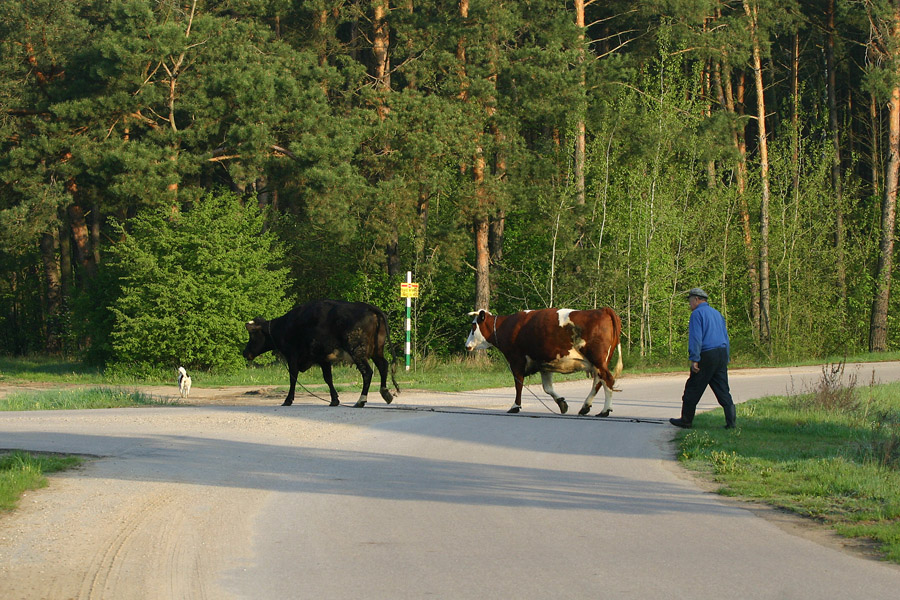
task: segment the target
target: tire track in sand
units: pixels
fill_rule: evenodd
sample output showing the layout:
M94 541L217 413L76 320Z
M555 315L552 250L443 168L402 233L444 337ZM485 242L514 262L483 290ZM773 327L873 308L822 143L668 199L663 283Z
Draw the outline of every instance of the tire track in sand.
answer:
M131 504L126 512L118 518L121 523L115 536L95 553L88 564L78 598L82 600L90 600L115 597L121 579L142 579L150 577L158 582L174 580L173 561L169 558L174 554L173 546L178 546L179 534L183 518L177 509L172 509L176 497L166 491L154 493L137 504ZM159 556L160 549L164 549L165 565L160 565L158 560L147 561L149 557Z
M215 584L218 574L224 569L237 567L246 563L250 535L248 525L253 512L247 508L260 502L259 492L253 490L231 489L224 491L214 487L178 483L162 484L156 482L131 491L127 499L127 508L118 514L116 519L120 524L113 535L94 543L95 551L83 574L78 600L122 599L123 592L139 590L143 600L199 599L213 598L220 600L229 596ZM71 597L71 590L62 591L58 598Z

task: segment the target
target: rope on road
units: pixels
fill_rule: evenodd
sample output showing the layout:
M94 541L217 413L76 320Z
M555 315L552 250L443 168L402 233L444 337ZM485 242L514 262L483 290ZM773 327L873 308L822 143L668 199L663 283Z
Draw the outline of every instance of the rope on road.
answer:
M563 419L587 421L633 423L645 423L659 425L663 425L669 422L665 419L630 417L616 417L612 416L591 418L587 415L565 415L553 413L547 414L531 414L481 411L475 410L425 407L419 406L388 405L382 406L376 405L366 406L370 409L418 412L473 415L478 416L495 416L536 419ZM301 382L297 384L307 393L323 402L330 404L330 399L322 398L307 388ZM550 407L530 389L529 390L547 410L551 411ZM352 405L341 403L338 408L356 408Z
M386 405L367 405L364 409L395 411L424 412L479 416L538 419L565 419L586 422L646 423L660 425L667 424L668 420L662 419L634 417L595 417L575 415L510 413L502 412L466 409L438 408L418 406ZM338 406L351 409L356 407L349 404L342 404Z

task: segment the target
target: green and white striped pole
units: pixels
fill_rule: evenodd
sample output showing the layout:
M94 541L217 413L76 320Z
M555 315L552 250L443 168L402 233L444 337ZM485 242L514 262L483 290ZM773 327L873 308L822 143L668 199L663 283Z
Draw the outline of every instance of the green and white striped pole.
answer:
M411 294L407 292L406 299L406 345L405 349L406 371L410 371L411 347ZM412 280L411 275L411 271L407 271L407 287L408 291L412 287L411 284Z

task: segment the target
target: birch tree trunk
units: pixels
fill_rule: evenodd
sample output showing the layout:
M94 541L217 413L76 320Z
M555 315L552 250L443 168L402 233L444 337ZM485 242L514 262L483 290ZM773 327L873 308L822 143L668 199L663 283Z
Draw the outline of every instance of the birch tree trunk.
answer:
M878 51L888 59L894 59L893 74L893 84L888 105L888 143L881 220L881 235L880 248L875 277L875 285L869 333L869 349L874 352L884 352L887 348L887 332L889 303L892 275L898 178L900 171L900 83L900 66L896 66L898 42L900 38L900 2L893 0L887 26L890 31L873 31L873 43ZM885 21L870 19L872 23Z
M490 303L490 260L489 237L489 226L487 218L478 218L474 223L475 235L476 267L475 296L475 309L489 309Z
M476 197L476 214L473 221L473 228L475 247L475 309L489 309L490 305L490 228L486 202L484 181L485 175L485 161L481 134L479 134L473 164L473 179ZM457 97L464 102L469 101L469 90L466 51L466 38L462 34L457 45L457 57L460 81L460 91ZM469 0L459 0L459 15L464 25L469 17Z
M880 249L875 278L875 291L872 309L869 346L871 352L884 352L887 348L887 322L892 273L896 209L897 179L900 172L900 87L894 87L891 93L889 109L888 161L886 170L884 199L882 204Z
M791 71L791 122L792 126L791 137L791 148L792 184L793 200L796 206L799 202L800 178L799 154L800 144L799 115L799 34L795 33L792 42Z
M738 158L735 168L736 190L738 197L739 216L750 290L750 314L753 336L758 342L760 329L760 301L758 267L752 234L751 218L746 192L747 169L746 160L746 143L744 131L735 124L732 128L732 142L737 152ZM736 99L731 79L731 72L726 63L722 63L723 69L719 69L724 105L735 121L739 113L738 106L743 104L745 86L743 71L739 74Z
M791 333L793 302L793 264L795 243L798 236L798 231L800 200L800 143L801 145L799 118L800 93L799 78L799 34L795 31L792 42L791 67L791 160L792 182L792 203L793 213L789 232L790 240L790 249L787 254L787 299L785 337L790 338Z
M582 107L579 107L579 114L575 129L575 142L574 171L576 204L585 205L585 160L586 130ZM585 4L584 0L575 0L576 24L578 31L578 40L579 44L578 53L578 66L580 73L581 98L585 95L586 85L586 80L584 68L585 54Z
M374 61L374 73L376 96L376 111L380 121L384 124L390 112L386 96L391 92L390 69L390 49L389 26L387 20L389 9L389 0L372 0L373 20L373 38L372 50ZM386 217L389 221L388 226L388 239L385 245L385 252L387 273L390 278L396 277L402 273L399 252L399 226L397 220L398 210L391 199L386 211ZM381 150L386 157L390 151L390 145L387 142ZM384 180L390 180L391 174L385 171L382 175Z
M44 337L46 350L51 353L56 353L61 350L60 327L60 319L62 302L60 269L56 254L58 243L56 232L45 232L41 237L39 246L46 284L46 312Z
M870 133L871 145L870 159L871 171L871 189L873 197L880 197L881 193L881 158L880 141L882 137L882 132L880 112L876 98L874 93L870 93L870 123L871 129Z
M72 252L70 230L67 212L64 208L60 207L57 212L59 225L58 230L59 255L60 273L60 286L63 303L66 303L72 295L73 283Z
M184 50L177 58L172 57L172 65L164 62L162 66L168 77L168 85L167 104L168 110L167 119L170 128L176 137L179 132L176 120L176 110L175 106L177 97L176 90L178 77L182 74L186 67L185 62L186 54ZM196 13L197 0L193 0L184 36L186 40L190 38L193 21ZM173 202L177 200L179 188L179 181L172 181L166 188L171 192ZM177 163L181 147L177 141L172 144L172 153L169 158L173 163ZM179 170L176 165L173 169L176 174ZM173 205L173 212L177 209Z
M485 184L485 162L483 149L479 143L474 159L473 174L477 200L477 212L474 223L475 247L476 256L475 261L475 309L489 309L490 303L490 231Z
M90 226L90 240L92 252L92 260L94 265L99 267L101 260L100 250L101 242L101 214L99 201L95 198L91 203Z
M743 5L750 22L752 43L752 62L756 91L761 193L759 257L760 301L760 343L770 351L772 343L771 334L769 253L769 226L770 216L769 212L770 196L768 147L767 142L765 102L758 23L758 6L751 7L749 0L744 0Z
M96 266L93 262L92 258L93 256L90 247L90 239L89 230L83 209L76 204L72 204L67 209L74 245L74 252L76 260L81 269L81 280L82 286L86 286L88 281L93 278Z
M835 206L834 214L835 220L835 229L834 238L836 267L839 289L843 307L846 307L847 297L846 269L845 265L844 246L843 198L841 176L841 154L839 120L837 112L835 58L834 59L835 11L834 0L828 0L827 15L827 32L825 48L827 76L828 99L833 150L831 175Z

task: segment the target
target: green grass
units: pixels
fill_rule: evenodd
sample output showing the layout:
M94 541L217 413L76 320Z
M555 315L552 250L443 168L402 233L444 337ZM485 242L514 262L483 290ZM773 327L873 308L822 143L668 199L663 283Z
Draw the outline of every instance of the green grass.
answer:
M96 384L104 382L102 373L98 369L87 367L77 361L52 357L20 357L0 356L0 380L6 383L29 382L85 383Z
M62 410L113 408L168 404L168 402L157 400L150 396L137 392L100 387L92 388L19 392L10 394L0 399L0 411Z
M6 453L0 453L0 512L13 510L25 491L37 489L47 486L47 481L44 475L74 467L82 463L82 459L73 456L35 455L18 451Z
M502 356L497 353L492 356L458 357L442 360L422 360L414 363L410 371L406 371L403 359L397 361L395 376L402 389L424 389L436 391L465 391L495 387L508 387L512 385L512 377ZM163 369L144 377L136 377L119 373L104 373L92 368L84 367L75 362L46 358L20 358L0 357L0 383L21 383L32 382L118 386L143 385L175 385L177 368ZM214 387L272 385L287 386L287 368L281 361L265 365L252 364L236 373L230 374L190 371L194 387ZM333 372L335 385L340 390L360 385L360 374L353 365L335 365ZM311 388L324 388L320 367L314 366L298 376L298 383ZM557 377L557 379L584 378L584 373ZM539 378L535 376L526 379L527 384L539 382Z
M507 387L511 385L511 375L503 357L494 349L485 354L458 356L442 359L428 358L414 361L410 371L406 371L402 356L397 362L396 377L402 389L420 389L438 391L468 391L493 387ZM119 372L105 372L72 360L49 357L16 357L0 356L0 382L13 383L36 382L118 386L139 385L175 385L177 365L162 367L142 377ZM268 364L252 364L236 373L227 374L195 371L190 372L195 386L208 387L268 385L287 385L287 372L283 363L278 361ZM900 359L900 352L894 352L819 359L767 362L749 356L735 355L730 368L814 365L842 362L874 362ZM686 370L687 360L671 359L653 360L625 355L625 375L648 373L681 372ZM353 366L337 365L333 371L337 387L358 385L360 375ZM307 386L323 385L320 369L314 366L299 376L298 382ZM566 376L555 376L555 379L584 378L582 373ZM526 385L540 382L536 375L526 379Z
M815 392L791 397L773 397L750 401L738 406L738 430L721 429L721 412L716 410L696 416L694 429L678 433L679 458L686 467L721 485L720 494L761 501L820 521L842 535L873 540L886 560L900 564L900 383L862 388L835 388L823 384Z

